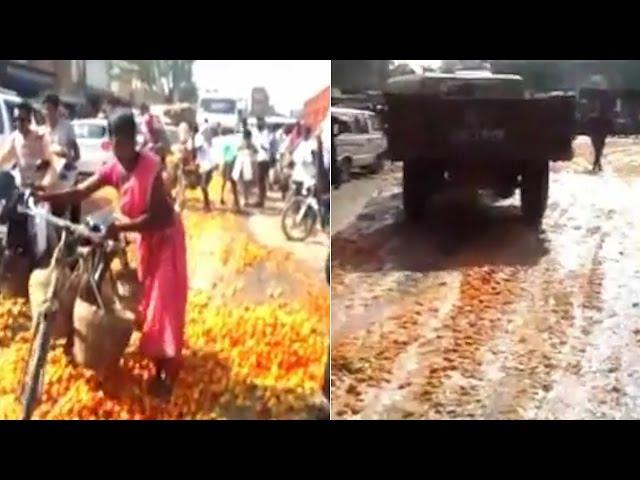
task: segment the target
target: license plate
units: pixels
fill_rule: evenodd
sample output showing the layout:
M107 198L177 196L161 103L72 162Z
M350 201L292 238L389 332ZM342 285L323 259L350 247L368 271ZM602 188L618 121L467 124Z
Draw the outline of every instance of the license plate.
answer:
M464 143L487 142L495 142L495 143L504 141L506 136L504 129L493 129L488 128L484 129L465 129L455 130L450 137L452 142L457 144Z

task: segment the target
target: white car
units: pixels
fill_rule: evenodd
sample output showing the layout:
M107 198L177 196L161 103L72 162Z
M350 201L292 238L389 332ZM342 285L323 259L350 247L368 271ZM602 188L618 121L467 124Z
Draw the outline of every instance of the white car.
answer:
M90 176L97 172L101 166L105 164L113 155L111 142L109 138L108 127L108 123L106 119L94 118L80 119L72 121L72 124L80 152L80 159L78 163L79 172L79 176L84 177ZM137 141L138 145L142 144L143 139L141 134L137 134Z
M80 152L80 158L78 162L79 175L83 177L91 176L112 157L112 148L108 132L108 123L106 119L92 118L94 119L84 119L74 120L72 124Z
M338 164L341 168L343 183L349 180L352 169L363 169L375 173L380 171L384 165L384 158L387 148L387 142L378 117L375 113L367 111L347 108L340 108L332 107L330 115L340 120L341 128L335 139L335 145Z
M15 128L13 117L13 110L22 100L16 93L11 91L0 88L0 149L3 148L11 133Z

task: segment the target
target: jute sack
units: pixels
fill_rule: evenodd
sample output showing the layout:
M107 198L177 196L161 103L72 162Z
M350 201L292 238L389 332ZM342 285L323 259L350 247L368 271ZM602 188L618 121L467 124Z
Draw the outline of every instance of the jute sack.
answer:
M137 270L131 266L125 252L117 258L118 268L112 269L113 277L113 282L118 300L119 305L129 311L136 312L139 305L142 293L142 286L139 280Z
M29 277L28 290L32 321L32 328L34 328L40 311L45 308L50 300L49 295L58 302L51 333L54 338L68 338L72 332L72 319L73 305L78 292L82 272L78 265L73 272L66 264L58 263L58 259L62 254L63 241L54 252L50 265L46 268L34 270ZM53 281L57 281L57 291L49 292Z
M81 285L80 292L75 302L73 314L73 327L74 331L73 356L76 362L99 373L103 373L117 366L129 342L133 329L133 316L124 310L119 304L114 287L111 283L111 276L106 274L100 293L102 304L95 298L95 294L87 295L86 285ZM87 276L83 277L83 283L88 283Z
M58 302L58 306L56 312L53 322L53 327L51 331L54 338L66 338L72 333L72 321L73 305L78 291L80 275L65 268L60 268L58 272L58 280L60 287L58 291L54 294ZM46 269L38 269L33 271L29 279L29 283L28 288L32 319L32 328L35 327L38 314L45 307L48 300L48 295L54 272L53 268L50 267Z

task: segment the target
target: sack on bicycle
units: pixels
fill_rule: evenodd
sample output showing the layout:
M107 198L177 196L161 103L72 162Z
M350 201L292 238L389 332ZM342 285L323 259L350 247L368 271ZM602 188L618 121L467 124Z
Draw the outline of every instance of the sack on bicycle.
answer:
M137 270L131 265L126 251L123 251L114 261L112 265L113 278L115 285L115 292L119 303L126 311L137 312L142 295L142 286L139 279ZM138 327L140 323L137 321L135 326Z
M89 262L84 258L81 264L83 274L80 284L79 293L74 305L73 314L73 327L74 331L73 352L74 361L101 374L118 365L119 361L128 345L133 331L134 316L123 308L118 298L117 289L113 284L111 275L105 275L99 286L99 298L97 298L89 280Z
M81 273L78 268L73 273L69 268L58 267L59 282L61 286L54 296L58 303L53 325L51 332L53 338L68 338L73 332L73 309L80 285ZM53 262L49 267L42 269L37 269L32 272L29 278L28 290L32 317L32 328L35 328L38 314L47 304L49 290L56 267Z

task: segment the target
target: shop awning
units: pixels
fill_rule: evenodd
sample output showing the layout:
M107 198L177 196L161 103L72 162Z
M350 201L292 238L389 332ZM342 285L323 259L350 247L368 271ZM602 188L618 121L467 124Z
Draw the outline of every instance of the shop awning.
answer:
M3 87L16 91L20 95L27 98L37 97L41 92L54 89L56 81L55 75L26 65L21 65L8 63L5 68L4 74L2 79Z

